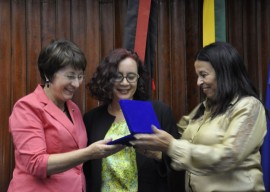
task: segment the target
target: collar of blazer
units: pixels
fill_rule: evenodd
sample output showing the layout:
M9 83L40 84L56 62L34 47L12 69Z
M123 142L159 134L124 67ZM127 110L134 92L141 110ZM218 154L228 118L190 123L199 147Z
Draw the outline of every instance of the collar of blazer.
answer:
M79 143L76 136L77 136L76 131L75 133L76 127L75 114L73 114L77 111L73 108L72 101L68 100L66 104L70 114L73 124L63 111L56 106L46 95L41 85L39 85L34 92L37 96L38 99L42 104L44 111L45 111L54 119L63 125L63 126L70 134L77 146L79 145Z

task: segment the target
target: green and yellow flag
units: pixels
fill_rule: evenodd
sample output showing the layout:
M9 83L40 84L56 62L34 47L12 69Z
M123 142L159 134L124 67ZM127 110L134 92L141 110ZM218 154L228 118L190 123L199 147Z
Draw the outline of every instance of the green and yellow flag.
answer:
M221 41L225 42L226 40L226 17L225 4L225 0L204 0L203 7L203 47L209 44L217 41Z

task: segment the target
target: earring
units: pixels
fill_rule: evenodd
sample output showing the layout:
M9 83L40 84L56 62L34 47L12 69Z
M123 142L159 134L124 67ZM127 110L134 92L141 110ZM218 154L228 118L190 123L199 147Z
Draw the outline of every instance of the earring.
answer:
M45 84L48 89L49 86L49 79L46 78L46 80Z

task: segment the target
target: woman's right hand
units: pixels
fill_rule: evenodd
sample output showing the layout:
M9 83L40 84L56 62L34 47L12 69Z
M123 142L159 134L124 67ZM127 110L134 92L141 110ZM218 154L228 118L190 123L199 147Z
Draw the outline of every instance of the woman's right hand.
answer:
M105 139L93 143L87 147L87 152L89 155L90 159L95 159L104 158L118 152L119 151L125 148L127 146L118 144L116 145L108 145L107 143L111 141L111 139Z
M143 150L160 151L166 153L168 152L169 146L173 139L174 139L172 135L163 130L161 130L152 125L153 133L154 134L136 134L133 136L137 139L130 141L130 144L137 149Z
M97 159L106 157L115 153L121 150L126 147L123 145L108 145L107 143L111 141L111 139L104 139L106 140L101 140L94 143L85 148L80 149L64 153L54 154L49 155L48 162L47 171L47 175L50 175L62 172L74 167L86 161L93 159Z

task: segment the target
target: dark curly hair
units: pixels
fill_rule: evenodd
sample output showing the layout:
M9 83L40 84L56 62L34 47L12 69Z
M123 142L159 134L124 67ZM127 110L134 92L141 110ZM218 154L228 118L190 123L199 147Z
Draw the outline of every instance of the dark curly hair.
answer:
M92 97L104 103L104 104L108 104L112 102L113 98L113 87L114 85L113 78L117 75L119 63L126 58L130 58L134 59L137 64L138 69L138 73L140 77L137 83L137 88L135 93L133 97L136 100L147 100L150 96L148 83L149 81L149 74L143 64L136 52L132 50L128 50L123 48L119 48L114 50L107 56L105 58L97 68L93 75L93 76L88 84L89 89Z

